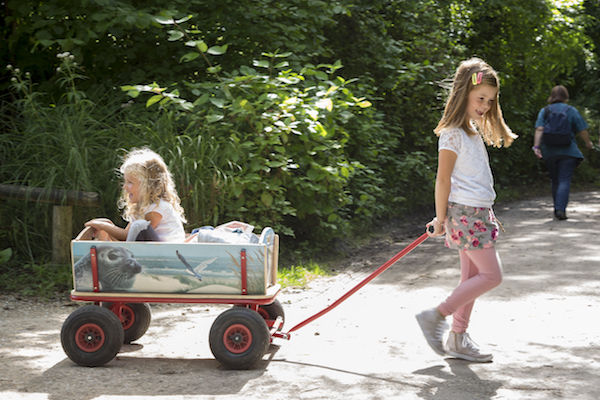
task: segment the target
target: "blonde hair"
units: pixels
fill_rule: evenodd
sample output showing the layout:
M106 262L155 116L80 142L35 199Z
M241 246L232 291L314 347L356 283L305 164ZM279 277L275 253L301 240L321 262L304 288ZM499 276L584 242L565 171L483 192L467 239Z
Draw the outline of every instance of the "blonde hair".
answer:
M127 221L144 217L143 212L149 205L158 203L161 199L166 201L171 204L176 212L184 223L186 222L183 209L180 205L180 199L176 191L172 177L162 157L153 151L147 148L142 148L138 149L134 149L125 155L123 162L119 169L122 175L128 174L138 179L140 183L139 191L140 198L137 203L130 203L128 193L123 189L118 204L119 208L123 210L123 218Z
M461 128L469 135L481 134L485 142L496 147L509 147L513 140L517 137L505 123L499 103L499 81L496 71L481 59L477 58L471 58L460 63L454 76L451 89L445 107L444 113L442 117L434 131L438 137L444 128ZM481 126L474 121L470 121L467 115L467 109L469 94L477 85L473 83L473 74L477 75L481 72L481 84L485 84L497 89L495 100L484 116Z

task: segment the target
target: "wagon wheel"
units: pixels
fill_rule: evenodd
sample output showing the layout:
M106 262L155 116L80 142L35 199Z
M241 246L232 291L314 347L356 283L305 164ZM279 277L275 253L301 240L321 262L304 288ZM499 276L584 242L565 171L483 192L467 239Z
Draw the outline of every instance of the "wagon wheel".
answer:
M285 322L285 315L283 307L279 301L279 300L275 299L273 303L265 305L260 305L258 309L259 314L266 320L275 320L279 317L281 317L283 322Z
M61 331L61 342L63 349L68 357L77 364L90 367L103 365L112 360L120 349L124 335L121 323L114 313L104 308L93 305L87 305L76 310L64 321Z
M232 369L248 369L261 359L267 350L270 343L270 335L269 330L265 321L257 312L249 309L238 307L234 307L224 312L218 316L211 327L209 335L209 342L211 350L216 359L222 363L225 367Z
M146 332L150 324L151 318L151 311L150 306L146 303L128 303L126 304L122 304L121 315L120 315L124 333L124 343L128 344L142 337ZM111 310L115 315L119 316L119 303L102 303L102 306Z
M260 315L267 321L274 321L281 316L283 323L285 320L285 315L284 310L280 302L276 299L273 303L265 305L259 305L257 310ZM248 307L245 305L236 305L236 307Z

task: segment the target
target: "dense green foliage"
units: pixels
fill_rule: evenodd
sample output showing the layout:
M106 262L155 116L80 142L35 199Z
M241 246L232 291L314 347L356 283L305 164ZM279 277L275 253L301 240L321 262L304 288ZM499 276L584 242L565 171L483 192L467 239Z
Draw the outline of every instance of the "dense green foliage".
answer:
M591 125L592 137L597 140L600 101L598 60L600 7L597 1L431 0L275 1L271 0L206 2L195 0L156 1L114 0L45 1L9 0L2 4L5 17L0 23L0 58L10 68L0 70L1 104L0 183L100 192L102 207L75 209L74 229L76 233L87 218L104 215L121 224L115 204L121 186L115 172L122 154L133 147L148 146L163 155L172 170L190 224L188 228L238 219L263 227L272 225L284 238L284 249L324 249L333 238L349 235L383 218L396 217L418 207L432 207L437 140L432 133L444 105L444 85L461 59L480 55L500 72L501 103L507 123L520 137L510 149L489 150L500 196L510 197L516 187L545 179L543 166L530 152L534 119L555 83L568 85L572 99ZM50 249L51 206L3 199L0 205L0 249L12 248L12 261L1 263L0 272L13 264L46 262ZM591 157L577 171L581 180L597 177L598 157Z

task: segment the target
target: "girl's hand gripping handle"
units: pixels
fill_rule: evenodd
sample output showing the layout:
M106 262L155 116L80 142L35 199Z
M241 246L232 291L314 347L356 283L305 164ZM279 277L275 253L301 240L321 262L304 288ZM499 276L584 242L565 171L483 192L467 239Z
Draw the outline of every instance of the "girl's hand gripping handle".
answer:
M432 218L434 219L427 224L426 225L426 231L429 237L434 237L443 235L445 232L444 223L440 222L437 218Z

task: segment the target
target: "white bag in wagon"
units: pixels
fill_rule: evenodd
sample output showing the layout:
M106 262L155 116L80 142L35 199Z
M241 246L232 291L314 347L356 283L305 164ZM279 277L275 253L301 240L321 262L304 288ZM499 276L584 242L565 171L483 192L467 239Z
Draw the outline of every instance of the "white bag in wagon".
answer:
M230 221L230 222L217 226L218 227L206 226L192 230L192 234L197 234L196 242L203 243L230 243L234 244L249 243L259 243L259 237L253 233L254 226L249 224L237 221Z

